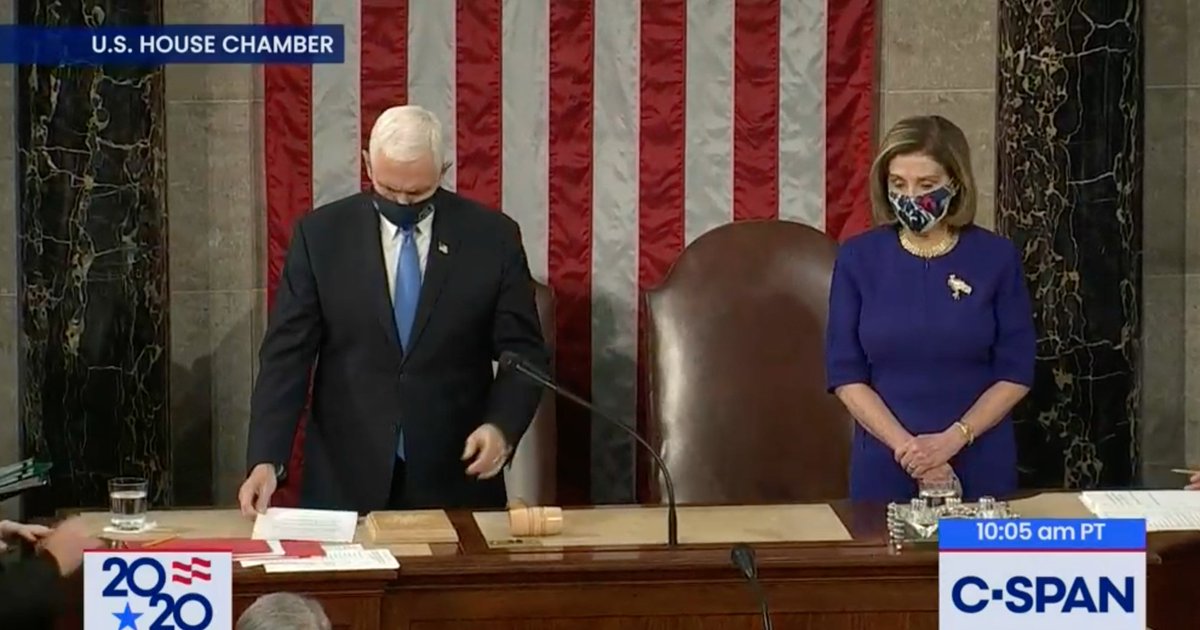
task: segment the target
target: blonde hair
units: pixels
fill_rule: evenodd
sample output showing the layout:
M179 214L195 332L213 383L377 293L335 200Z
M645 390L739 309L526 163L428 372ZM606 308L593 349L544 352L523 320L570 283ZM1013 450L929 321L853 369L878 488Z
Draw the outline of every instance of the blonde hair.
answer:
M943 167L949 176L956 191L948 209L944 224L953 227L963 227L974 223L978 193L970 161L969 145L961 129L945 118L935 115L906 118L895 124L884 137L870 172L870 188L873 220L878 225L895 224L896 218L888 198L889 165L896 156L915 154L925 154Z

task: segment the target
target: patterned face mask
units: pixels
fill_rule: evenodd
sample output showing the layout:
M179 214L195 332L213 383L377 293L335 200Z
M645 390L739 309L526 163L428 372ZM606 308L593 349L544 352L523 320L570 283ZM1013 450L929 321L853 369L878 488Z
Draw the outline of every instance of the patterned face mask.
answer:
M911 196L889 191L888 198L898 220L903 226L916 233L926 233L935 226L946 216L951 201L957 193L949 184L920 195Z

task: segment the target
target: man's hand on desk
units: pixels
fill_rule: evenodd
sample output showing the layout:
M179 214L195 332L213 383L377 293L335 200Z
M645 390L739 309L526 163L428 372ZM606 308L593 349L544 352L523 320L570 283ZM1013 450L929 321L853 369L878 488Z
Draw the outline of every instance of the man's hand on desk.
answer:
M500 473L511 451L501 430L493 424L484 424L471 433L466 440L462 460L467 461L474 458L466 470L469 475L476 476L482 479L489 479Z
M1186 487L1186 489L1191 490L1200 490L1200 473L1196 473L1190 477L1189 483Z
M264 463L255 466L240 488L238 495L241 512L246 516L252 516L266 512L273 494L277 488L277 479L274 464Z

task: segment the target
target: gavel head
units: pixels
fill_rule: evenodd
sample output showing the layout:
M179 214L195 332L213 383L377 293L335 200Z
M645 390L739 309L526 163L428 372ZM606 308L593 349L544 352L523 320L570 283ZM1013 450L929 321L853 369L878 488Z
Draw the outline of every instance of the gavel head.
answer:
M509 512L510 534L515 537L544 536L560 534L563 528L563 513L560 507L535 506L530 507L518 502L509 505Z

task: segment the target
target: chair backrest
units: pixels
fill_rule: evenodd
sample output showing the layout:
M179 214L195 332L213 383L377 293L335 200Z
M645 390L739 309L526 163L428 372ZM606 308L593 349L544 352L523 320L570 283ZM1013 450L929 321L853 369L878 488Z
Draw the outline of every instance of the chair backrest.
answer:
M505 473L506 490L510 501L520 499L531 505L554 505L557 501L557 442L555 398L550 392L544 392L541 402L530 426L519 443L509 468ZM555 300L552 288L535 281L535 290L538 313L541 326L551 357L554 357L555 337Z
M837 399L825 391L824 336L836 243L818 230L793 222L761 221L728 224L708 232L686 248L659 287L647 293L649 378L648 438L658 448L675 480L678 501L690 503L757 503L833 499L848 495L848 466L853 420ZM650 501L662 501L661 477L655 470L650 477L642 477ZM650 472L640 459L639 473Z

